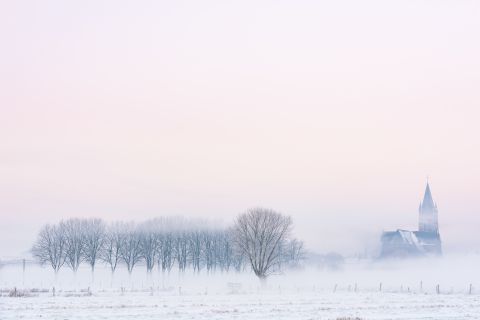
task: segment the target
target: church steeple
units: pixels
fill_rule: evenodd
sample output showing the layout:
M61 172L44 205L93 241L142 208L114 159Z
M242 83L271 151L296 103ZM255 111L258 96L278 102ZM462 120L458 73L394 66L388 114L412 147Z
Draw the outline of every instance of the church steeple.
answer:
M427 183L424 195L423 200L421 204L422 209L427 210L431 209L436 207L435 203L434 203L430 188L428 181L427 182Z
M437 207L433 199L430 188L428 180L427 182L423 200L420 205L419 210L419 231L428 232L438 233L438 212Z

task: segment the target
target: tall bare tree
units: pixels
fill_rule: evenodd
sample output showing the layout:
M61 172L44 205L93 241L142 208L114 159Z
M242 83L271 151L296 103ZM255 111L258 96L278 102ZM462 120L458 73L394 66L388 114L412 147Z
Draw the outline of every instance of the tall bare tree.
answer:
M103 247L105 240L106 231L105 224L101 219L89 219L84 221L84 238L83 253L85 261L88 262L91 267L92 273L93 273L95 266Z
M285 262L291 266L294 267L298 267L301 260L305 259L305 253L304 246L303 242L297 239L292 239L286 243L284 250L285 258Z
M65 262L66 256L65 252L66 242L65 234L57 225L45 225L40 231L37 239L31 250L34 257L42 264L50 264L56 275Z
M292 221L290 217L285 216L270 209L258 208L253 208L241 214L236 218L233 229L234 237L234 242L239 251L244 254L249 261L252 269L257 277L263 280L274 271L276 267L282 262L282 252L281 247L288 238L291 232L292 226Z
M109 265L113 275L119 262L121 258L121 248L124 240L124 232L122 229L122 223L117 222L108 226L105 237L104 242L103 249L101 252L101 259Z
M174 236L171 232L162 232L159 238L159 246L157 247L158 253L157 252L158 261L158 265L161 269L164 274L166 271L170 272L173 266L175 261L174 242L175 241Z
M66 255L66 264L76 273L81 263L84 258L83 253L84 253L85 235L85 222L81 220L76 218L72 218L67 220L60 223L60 228L64 233L66 241L65 253Z
M189 245L189 237L187 232L186 231L182 231L180 232L176 232L175 234L174 247L174 251L179 271L183 273L186 269L188 260L187 261L188 255Z
M250 267L259 278L264 279L270 274L286 267L299 267L299 262L303 257L303 242L290 238L291 219L269 209L255 208L237 217L234 227L228 229L209 226L205 221L196 221L177 218L159 218L147 221L137 227L134 223L117 222L108 226L100 219L70 219L53 226L47 225L40 232L32 250L33 255L42 263L50 263L56 273L66 263L75 273L83 261L87 262L91 268L93 281L93 272L99 259L103 260L110 266L112 277L120 261L125 263L130 274L137 262L144 261L149 275L156 262L163 273L170 272L175 263L182 274L189 268L198 274L204 266L209 273L217 270L228 271L232 268L240 272Z
M141 256L144 260L147 268L147 272L151 272L155 264L156 258L158 253L158 249L160 242L159 232L158 227L155 221L149 221L146 222L139 226L138 234L140 238L140 251Z
M220 268L222 271L226 271L228 272L233 264L234 258L234 254L232 242L232 239L229 232L224 230L217 231L219 239L218 244L219 248L219 252L217 260Z
M125 225L123 239L120 252L120 255L123 261L126 263L129 274L131 274L135 265L140 261L142 257L141 246L141 239L140 234L136 226L132 223Z
M204 235L199 231L195 230L196 231L190 231L188 237L188 252L190 256L190 261L193 268L193 271L200 272L201 263L202 245L202 240L204 239Z

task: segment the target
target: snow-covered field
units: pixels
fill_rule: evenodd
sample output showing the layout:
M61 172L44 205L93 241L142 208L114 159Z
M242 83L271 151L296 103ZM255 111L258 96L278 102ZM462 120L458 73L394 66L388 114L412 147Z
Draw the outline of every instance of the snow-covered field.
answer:
M21 265L4 266L0 271L0 320L19 319L345 319L476 319L480 319L480 276L477 272L480 265L478 258L466 258L458 260L417 261L409 264L396 264L382 265L366 263L347 265L343 271L329 271L314 269L271 277L266 285L262 285L250 274L220 273L194 275L190 273L181 276L174 272L164 276L156 271L151 275L146 275L144 268L140 265L130 278L123 268L112 278L107 269L101 267L96 271L94 280L86 266L75 276L65 268L55 279L50 269L27 264L24 274ZM15 288L21 297L10 297Z
M89 296L66 296L55 297L43 294L37 297L27 298L2 298L0 305L1 319L153 319L335 319L345 317L368 319L480 319L480 298L476 296L468 296L460 294L446 295L434 295L399 293L351 293L303 292L296 293L283 293L279 292L236 294L214 293L200 294L186 293L182 295L166 292L151 294L147 292L127 292L123 295L118 292L97 292Z

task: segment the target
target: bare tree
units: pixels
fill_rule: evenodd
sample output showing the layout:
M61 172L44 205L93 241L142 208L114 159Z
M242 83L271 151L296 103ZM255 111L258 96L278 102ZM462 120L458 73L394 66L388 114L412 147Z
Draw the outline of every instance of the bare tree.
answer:
M285 246L284 251L285 256L284 259L287 264L293 267L298 267L301 260L305 258L305 253L303 241L301 241L297 239L293 239L289 241L288 241Z
M75 218L60 222L60 229L64 232L66 241L65 253L66 255L66 263L75 273L78 269L78 268L84 257L83 254L84 250L85 238L85 224L82 220Z
M141 246L141 238L136 226L132 223L125 225L125 232L124 234L120 252L120 255L123 261L126 263L129 274L131 274L136 263L140 261L142 257Z
M156 257L158 253L159 239L159 232L155 221L147 221L139 227L138 234L140 238L140 253L146 264L147 272L151 272L154 266Z
M219 249L218 247L219 252L217 260L221 271L229 271L231 266L233 265L234 259L234 254L232 242L232 239L228 231L221 230L217 232L219 239L218 243Z
M208 273L210 273L214 267L214 266L216 262L215 257L216 259L216 254L215 249L216 251L215 242L215 238L212 232L208 231L204 231L203 234L203 254L206 268Z
M204 266L209 273L217 270L228 271L233 268L238 272L246 269L249 265L259 278L264 279L270 274L279 271L285 267L297 266L303 255L303 242L294 239L290 241L291 219L268 209L256 208L238 216L233 227L229 229L214 227L201 220L186 220L182 218L158 218L145 222L137 227L134 223L117 222L108 226L100 219L70 219L53 226L47 225L40 232L37 241L32 248L33 255L42 263L50 263L56 272L66 263L75 273L83 261L89 264L93 273L99 258L110 266L112 277L120 261L125 263L130 274L139 261L144 260L149 274L156 263L163 273L170 271L176 262L179 272L185 272L188 267L198 274Z
M290 234L292 226L292 221L290 217L285 216L270 209L258 208L253 208L238 216L235 221L233 229L234 237L234 242L239 251L244 254L249 261L252 269L257 277L263 280L274 271L274 269L282 260L281 248L283 244L288 238Z
M85 261L87 261L91 267L92 273L93 273L97 259L101 253L102 248L105 242L105 226L104 222L100 219L90 219L84 221L84 240L83 253Z
M232 264L236 272L241 272L245 270L249 264L243 252L240 251L242 250L235 249L234 252L232 262Z
M159 245L157 248L158 265L161 269L164 274L166 271L170 272L173 266L175 261L174 250L174 235L170 232L163 232L159 237Z
M42 264L50 264L56 275L63 265L64 265L66 257L65 253L66 241L64 232L60 228L59 226L51 225L46 225L39 232L37 240L33 246L31 251L34 257Z
M182 232L178 232L175 234L174 249L176 259L178 266L178 268L180 272L184 272L187 266L188 248L188 236L187 232L183 231Z
M121 258L121 247L123 243L124 233L122 229L122 225L119 222L112 224L107 228L105 237L104 242L103 249L101 252L101 259L107 263L110 267L112 274L114 273L119 262Z
M200 272L201 263L202 245L202 240L204 239L204 235L199 231L191 231L188 235L188 242L189 240L188 247L189 245L188 251L190 256L190 260L193 268L193 271Z

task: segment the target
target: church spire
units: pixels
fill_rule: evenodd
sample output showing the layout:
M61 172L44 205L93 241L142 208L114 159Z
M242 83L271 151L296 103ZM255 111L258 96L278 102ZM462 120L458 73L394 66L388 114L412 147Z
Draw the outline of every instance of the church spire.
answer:
M427 182L424 195L423 200L420 205L419 212L419 231L431 232L438 233L438 222L437 213L438 215L437 207L433 199L429 183L427 177Z
M435 203L434 203L430 188L428 180L427 179L427 183L423 199L422 204L422 208L425 209L435 208Z

